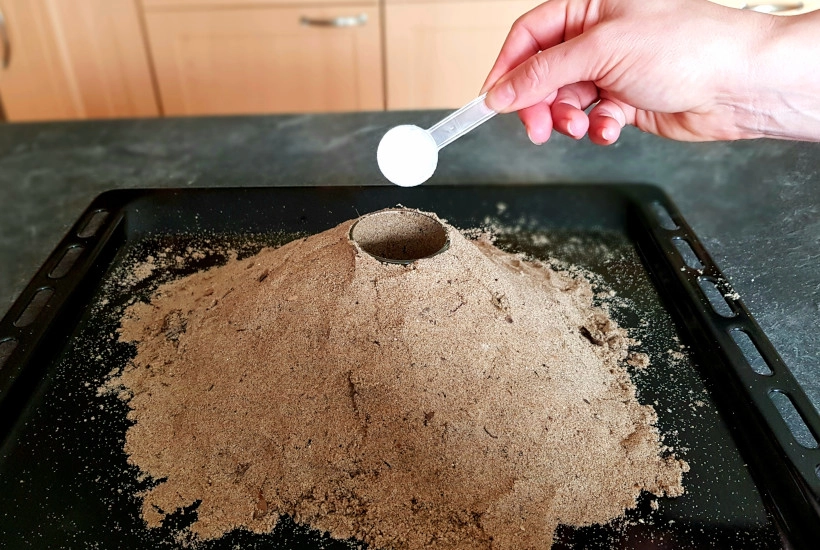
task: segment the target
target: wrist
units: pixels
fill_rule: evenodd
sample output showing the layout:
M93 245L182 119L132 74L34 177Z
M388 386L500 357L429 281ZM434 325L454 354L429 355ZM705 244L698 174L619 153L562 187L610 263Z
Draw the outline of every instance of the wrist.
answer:
M816 141L820 141L820 39L820 11L797 16L787 17L768 16L749 58L747 80L741 88L743 97L736 101L739 127L747 138L763 137Z

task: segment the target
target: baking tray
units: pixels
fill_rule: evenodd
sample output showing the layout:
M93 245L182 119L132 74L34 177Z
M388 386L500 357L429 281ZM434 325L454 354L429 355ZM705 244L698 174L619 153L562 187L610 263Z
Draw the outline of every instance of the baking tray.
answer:
M686 495L664 500L656 511L645 496L625 518L604 526L558 529L554 548L816 548L820 535L820 418L767 339L673 204L657 187L639 184L396 188L392 187L262 188L110 191L97 197L30 282L0 324L0 548L172 548L179 545L174 533L194 519L197 506L175 512L161 529L146 530L139 516L138 491L146 487L123 453L127 406L112 396L96 394L110 369L125 365L135 350L114 340L118 316L130 299L146 299L159 283L225 261L229 247L246 256L265 246L325 230L357 215L398 204L435 212L459 228L496 227L500 247L588 270L601 288L616 291L612 315L642 342L639 350L649 353L654 366L633 374L640 402L654 404L665 439L692 468L685 476ZM336 540L284 518L270 535L256 535L240 530L203 544L202 548L359 548L359 544ZM134 262L165 249L183 253L205 242L214 247L204 258L160 269L129 287L117 287L116 276Z

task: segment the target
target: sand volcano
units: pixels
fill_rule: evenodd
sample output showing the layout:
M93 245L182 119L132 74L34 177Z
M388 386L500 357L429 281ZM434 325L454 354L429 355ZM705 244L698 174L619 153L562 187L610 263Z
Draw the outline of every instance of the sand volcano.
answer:
M632 340L601 310L593 307L590 283L498 250L485 239L471 240L434 218L406 211L364 218L350 235L354 220L317 235L163 285L148 302L131 306L123 320L120 339L136 344L137 356L114 381L131 407L125 449L131 463L161 482L143 494L143 516L149 527L159 525L167 514L199 501L196 522L189 528L195 539L211 539L237 528L269 533L282 513L339 538L356 538L376 548L519 549L549 547L557 524L583 525L609 522L634 505L640 492L680 496L686 463L663 453L652 407L639 405L624 365Z

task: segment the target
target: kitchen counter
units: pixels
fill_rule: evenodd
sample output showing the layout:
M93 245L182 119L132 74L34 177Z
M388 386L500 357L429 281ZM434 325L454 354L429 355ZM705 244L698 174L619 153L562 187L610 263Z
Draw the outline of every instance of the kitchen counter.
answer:
M441 152L437 174L425 185L557 182L650 182L660 185L676 203L819 410L820 405L820 144L764 140L730 143L683 144L627 129L618 144L605 148L556 135L545 147L532 146L515 116L501 116ZM441 112L392 112L352 114L115 121L0 126L0 316L5 312L68 229L97 194L114 188L385 184L374 159L379 137L393 124L412 123L427 127L441 117Z

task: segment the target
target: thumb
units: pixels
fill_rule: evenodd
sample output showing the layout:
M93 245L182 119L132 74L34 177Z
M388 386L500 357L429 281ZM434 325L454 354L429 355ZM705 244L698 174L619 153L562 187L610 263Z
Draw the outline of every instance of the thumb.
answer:
M595 80L598 75L593 74L597 59L585 35L580 36L533 55L505 75L489 90L485 101L488 107L497 112L512 112L537 104L559 89L569 84Z

